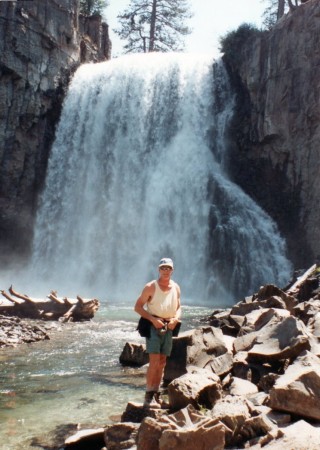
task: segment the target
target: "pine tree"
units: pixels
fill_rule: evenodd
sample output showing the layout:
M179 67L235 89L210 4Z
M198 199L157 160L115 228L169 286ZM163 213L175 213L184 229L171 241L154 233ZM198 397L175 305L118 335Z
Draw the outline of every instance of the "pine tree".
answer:
M263 14L263 24L267 29L271 29L275 24L288 10L292 11L299 6L299 0L263 0L261 1L268 4ZM304 3L308 0L300 0L300 3Z
M83 14L88 16L96 14L101 14L103 9L107 6L108 6L108 0L80 0L80 12Z
M180 51L184 48L182 37L192 32L184 23L186 19L192 17L187 0L131 0L128 8L118 16L121 28L113 30L118 34L120 38L127 41L124 47L126 53L145 52L157 52Z

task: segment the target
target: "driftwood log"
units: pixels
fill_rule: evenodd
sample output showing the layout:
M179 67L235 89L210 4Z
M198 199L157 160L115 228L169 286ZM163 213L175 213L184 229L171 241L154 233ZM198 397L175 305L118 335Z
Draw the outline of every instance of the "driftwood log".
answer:
M11 285L7 292L4 290L0 290L0 314L25 318L41 319L46 320L58 320L62 322L91 320L101 304L98 299L84 299L78 295L76 299L59 298L56 291L51 291L49 295L44 299L32 299L28 295L17 293Z

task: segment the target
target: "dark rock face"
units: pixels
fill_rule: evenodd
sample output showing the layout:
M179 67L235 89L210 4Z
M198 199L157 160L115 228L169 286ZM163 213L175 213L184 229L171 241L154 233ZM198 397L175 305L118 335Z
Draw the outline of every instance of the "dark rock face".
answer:
M319 221L320 217L319 202L320 192L319 173L320 149L319 145L320 131L319 125L320 113L318 82L320 75L319 57L320 39L320 3L316 0L310 0L282 18L271 31L251 39L240 49L241 55L236 63L226 59L233 84L237 92L237 112L233 125L232 133L236 142L231 150L229 164L233 179L271 215L278 224L281 232L287 240L290 256L295 266L302 267L312 264L320 253Z
M54 137L55 127L59 118L63 99L70 76L81 63L100 61L110 58L111 45L108 36L108 26L102 23L100 17L79 17L79 0L35 0L31 2L0 2L0 239L1 265L6 265L17 255L24 257L28 252L31 239L36 206L37 195L44 182L49 151Z

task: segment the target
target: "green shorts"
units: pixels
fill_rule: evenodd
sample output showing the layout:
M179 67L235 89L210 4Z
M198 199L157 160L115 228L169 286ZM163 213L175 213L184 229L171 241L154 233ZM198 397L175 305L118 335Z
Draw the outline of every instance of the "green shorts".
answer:
M154 326L151 326L151 331L150 338L146 338L146 352L156 354L163 354L167 356L170 356L172 349L172 330L168 330L164 335L158 335L158 333Z

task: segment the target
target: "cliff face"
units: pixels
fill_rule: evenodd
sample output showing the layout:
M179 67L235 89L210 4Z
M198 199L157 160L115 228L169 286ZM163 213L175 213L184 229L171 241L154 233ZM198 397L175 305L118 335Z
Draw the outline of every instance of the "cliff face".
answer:
M29 250L35 213L37 196L45 177L48 155L54 136L55 126L59 117L63 99L70 76L82 62L99 61L109 59L111 49L107 25L102 23L100 17L87 18L79 16L79 0L35 0L31 2L0 2L0 239L1 265L7 264L14 256L26 254Z
M240 50L239 64L226 60L237 95L237 113L233 126L233 132L236 142L230 153L230 170L235 181L259 203L277 222L283 235L287 238L290 256L296 266L311 265L320 253L320 210L319 206L320 192L320 84L320 3L316 0L310 0L281 19L272 30L249 41Z

